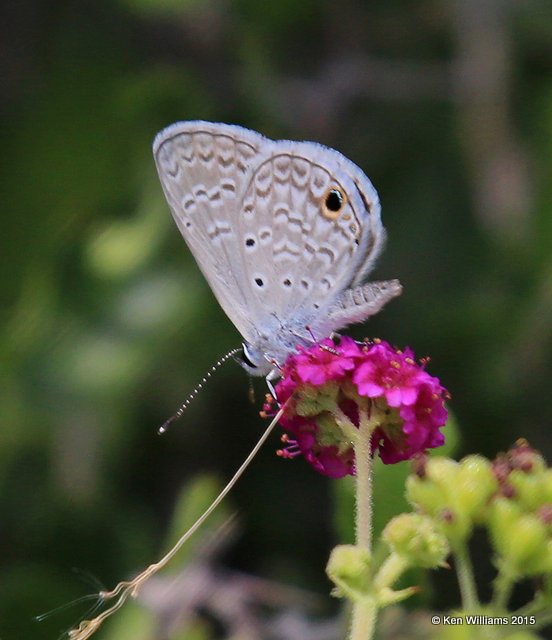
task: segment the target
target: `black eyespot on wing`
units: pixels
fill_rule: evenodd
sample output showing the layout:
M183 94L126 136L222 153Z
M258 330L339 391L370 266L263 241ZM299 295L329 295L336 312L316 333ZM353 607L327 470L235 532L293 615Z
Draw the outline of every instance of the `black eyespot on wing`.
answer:
M328 210L332 212L336 212L340 210L343 204L344 199L342 193L336 189L332 189L326 194L325 204Z
M326 190L320 201L320 206L322 215L329 220L336 220L344 209L347 202L347 196L340 187L332 186Z
M258 287L262 287L264 286L264 282L262 278L255 278L255 283Z

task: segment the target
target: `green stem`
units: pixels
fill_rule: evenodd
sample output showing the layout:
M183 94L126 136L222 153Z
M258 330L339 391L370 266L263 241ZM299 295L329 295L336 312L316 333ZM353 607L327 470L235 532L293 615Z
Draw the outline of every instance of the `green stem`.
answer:
M357 440L355 444L356 488L356 544L371 551L372 541L372 465L371 437L373 426L367 416L361 414Z
M408 564L404 558L395 553L391 553L383 562L376 576L375 585L377 589L387 588L391 588L392 586L405 571L408 567Z
M375 425L368 416L368 412L363 408L359 407L359 427L357 436L354 443L356 471L356 545L365 548L371 552L372 540L372 472L371 437ZM353 603L352 621L350 635L350 640L369 640L373 637L377 613L375 599L371 597L366 597L358 600Z
M497 611L507 611L509 601L515 581L515 576L509 571L503 568L504 569L499 569L499 572L495 580L494 587L494 592L492 602L492 607Z
M355 443L358 437L358 430L354 424L347 416L339 407L335 407L332 411L333 416L338 426L341 430L344 437L350 441L352 445Z
M467 612L475 612L479 610L480 606L477 594L473 573L473 569L467 548L465 544L461 542L454 550L454 555L463 608Z
M371 640L374 634L376 617L376 608L374 598L365 598L354 603L352 621L350 635L350 640Z

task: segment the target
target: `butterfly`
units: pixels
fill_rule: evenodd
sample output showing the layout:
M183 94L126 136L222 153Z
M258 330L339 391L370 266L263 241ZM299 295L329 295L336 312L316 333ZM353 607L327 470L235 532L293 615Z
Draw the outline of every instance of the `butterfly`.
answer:
M240 126L200 121L175 123L159 133L153 142L153 152L163 190L178 228L222 308L244 338L241 365L253 375L277 376L278 366L299 345L312 344L313 336L324 337L351 324L359 323L376 313L402 290L399 280L365 282L386 239L377 192L363 171L338 151L313 142L275 141Z

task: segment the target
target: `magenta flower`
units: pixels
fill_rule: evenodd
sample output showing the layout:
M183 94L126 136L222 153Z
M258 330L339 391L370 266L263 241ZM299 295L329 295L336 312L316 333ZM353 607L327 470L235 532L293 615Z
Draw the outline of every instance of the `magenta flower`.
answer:
M281 438L286 446L277 453L284 458L293 458L302 454L319 472L334 478L355 473L354 454L350 429L358 428L361 410L365 410L373 426L372 439L372 453L378 452L383 462L387 464L411 458L418 453L443 444L444 437L440 430L447 420L447 411L444 404L449 395L437 379L426 372L426 361L416 362L410 349L400 351L383 341L358 343L348 337L342 337L337 344L328 338L308 348L299 347L297 353L290 356L283 367L281 379L276 388L280 406L289 401L280 422L287 433Z
M414 361L412 352L409 348L403 352L394 350L385 342L381 342L372 346L366 354L364 359L354 373L353 380L357 386L359 394L371 398L384 397L390 407L410 406L415 403L418 395L418 389L421 381L431 377Z
M301 349L300 355L295 357L295 365L299 379L305 383L310 383L316 386L322 385L329 380L339 380L349 371L355 368L355 358L360 355L360 349L351 338L342 338L343 347L337 351L332 340L328 338L319 343L317 358L311 358L310 349Z

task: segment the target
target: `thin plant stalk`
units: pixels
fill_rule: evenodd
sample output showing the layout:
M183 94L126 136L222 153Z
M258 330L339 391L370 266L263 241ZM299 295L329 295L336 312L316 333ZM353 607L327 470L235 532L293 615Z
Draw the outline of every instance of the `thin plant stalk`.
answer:
M371 438L375 425L366 410L361 408L358 433L354 443L356 474L356 545L366 549L371 553L372 543L372 518L373 508L372 485L372 461ZM352 620L350 634L350 640L370 640L373 636L375 628L377 610L374 598L370 596L366 596L353 603Z
M476 588L471 560L465 542L456 546L454 550L454 557L461 596L463 609L468 612L475 612L479 610L480 606Z

